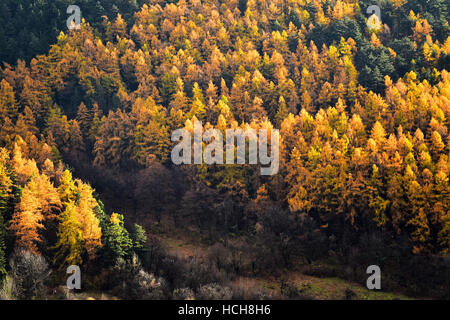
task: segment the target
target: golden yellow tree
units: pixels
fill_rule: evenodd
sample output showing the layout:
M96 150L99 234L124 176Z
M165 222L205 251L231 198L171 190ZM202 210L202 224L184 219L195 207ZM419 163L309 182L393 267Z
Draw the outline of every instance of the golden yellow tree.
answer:
M28 183L24 187L21 199L14 211L9 228L14 232L16 239L16 245L25 248L31 252L35 253L39 253L37 245L42 241L40 230L44 229L43 222L47 219L55 218L56 214L60 207L61 203L57 191L48 177L42 174L39 174L32 177Z
M93 189L88 185L79 180L73 180L70 170L65 170L60 181L60 185L58 189L59 195L64 203L65 209L59 218L60 222L58 229L58 241L55 247L57 250L54 261L62 267L67 264L81 264L84 252L88 253L89 259L94 258L97 248L101 246L101 240L102 232L100 227L100 223L94 211L98 204L93 195Z

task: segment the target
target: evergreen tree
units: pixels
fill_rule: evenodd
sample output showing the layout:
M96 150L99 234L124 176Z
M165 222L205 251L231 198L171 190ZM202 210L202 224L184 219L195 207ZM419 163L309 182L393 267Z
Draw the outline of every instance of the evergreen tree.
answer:
M133 241L124 226L123 215L113 213L110 217L109 222L106 227L103 238L104 240L103 255L106 265L113 265L120 259L127 259L131 257L131 251L133 247Z
M147 243L146 245L147 240L147 236L145 231L143 227L138 224L134 224L134 231L132 235L133 245L133 250L141 259L141 261L144 257L144 255L147 250Z

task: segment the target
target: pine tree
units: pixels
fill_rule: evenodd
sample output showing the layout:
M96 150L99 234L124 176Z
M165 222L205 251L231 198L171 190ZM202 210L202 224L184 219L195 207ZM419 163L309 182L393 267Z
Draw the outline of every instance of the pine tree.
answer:
M133 243L133 250L141 259L141 261L144 257L144 255L147 250L146 248L147 236L143 227L138 224L134 224L134 231L132 235Z
M105 260L107 265L113 265L120 259L126 259L131 257L131 250L133 247L133 241L130 237L128 231L124 228L123 215L113 213L110 217L109 222L107 225L106 230L104 230L104 237L103 256Z

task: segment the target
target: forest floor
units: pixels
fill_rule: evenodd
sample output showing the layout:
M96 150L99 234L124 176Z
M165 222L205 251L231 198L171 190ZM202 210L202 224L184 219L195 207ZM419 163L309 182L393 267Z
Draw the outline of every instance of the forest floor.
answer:
M319 300L339 300L346 299L349 292L355 293L352 299L365 300L392 300L397 299L404 300L413 299L402 294L389 292L370 290L360 284L352 282L335 277L326 277L322 278L310 276L297 271L284 272L281 276L273 276L268 278L252 277L240 277L232 282L240 288L241 287L244 291L250 288L256 289L260 288L271 293L275 296L279 295L281 291L281 279L283 278L289 283L293 284L303 296L307 296ZM206 256L206 248L193 243L186 242L179 238L171 238L166 235L159 238L172 255L180 257L197 257Z
M305 297L318 300L340 300L348 298L360 300L405 300L414 299L399 293L387 292L375 290L370 290L360 284L335 277L316 277L304 274L300 271L285 271L280 275L266 278L258 277L239 277L231 282L233 285L241 288L244 292L247 290L261 289L270 293L275 297L280 296L281 288L281 279L295 286L300 294ZM191 229L183 229L175 228L169 221L163 221L161 224L153 223L149 226L152 233L158 237L170 254L183 258L195 257L198 258L206 258L208 247L201 240L197 232Z
M326 300L341 300L350 298L354 300L408 300L413 299L402 294L382 291L370 290L358 283L353 282L335 277L321 277L311 276L304 273L300 270L291 271L283 271L280 275L267 277L248 277L240 276L233 279L230 284L235 288L239 288L244 293L253 292L260 290L268 294L268 298L277 298L281 296L281 279L295 287L300 295L303 299ZM192 229L183 229L175 227L172 222L163 219L162 223L152 222L147 221L146 228L150 233L158 238L169 254L182 258L186 258L207 259L208 253L208 247L204 242L196 231ZM69 293L65 286L59 286L53 293L49 293L46 298L50 300L59 299L82 300L118 300L118 298L107 293L97 292L93 292Z

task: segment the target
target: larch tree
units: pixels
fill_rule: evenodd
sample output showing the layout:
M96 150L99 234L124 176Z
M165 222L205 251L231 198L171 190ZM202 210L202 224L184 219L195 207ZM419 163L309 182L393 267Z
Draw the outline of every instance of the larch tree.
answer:
M0 282L6 274L7 259L6 258L6 225L5 216L8 209L8 203L12 195L11 195L13 184L11 177L12 173L9 162L9 153L5 148L0 148Z
M78 217L77 209L74 203L71 201L65 205L66 207L59 218L60 222L57 235L58 241L55 247L57 251L54 258L54 263L62 268L65 266L74 265L80 265L82 262L83 247L82 246L82 227Z
M4 78L0 83L0 118L2 122L6 118L14 119L17 115L18 108L16 103L14 90L8 82Z
M93 189L88 185L79 180L73 180L70 171L65 170L62 175L58 191L65 208L64 212L59 216L58 237L58 241L54 248L57 249L54 262L62 266L69 263L75 264L81 263L86 253L89 259L93 259L101 245L102 232L99 219L96 213L96 209L99 204L93 196Z
M30 181L24 187L20 201L16 207L10 223L9 228L14 233L16 240L16 246L24 248L35 254L39 253L38 245L43 241L40 231L44 229L44 221L50 219L54 219L61 206L61 202L57 191L48 177L42 174L31 177Z

